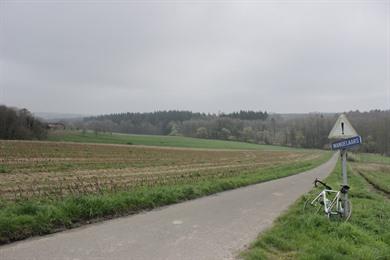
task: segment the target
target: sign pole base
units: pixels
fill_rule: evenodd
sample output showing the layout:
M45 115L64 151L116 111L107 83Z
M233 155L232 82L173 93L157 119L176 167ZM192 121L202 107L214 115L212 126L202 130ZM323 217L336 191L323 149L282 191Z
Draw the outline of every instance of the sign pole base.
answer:
M347 169L346 164L347 152L344 148L342 151L341 149L342 165L342 169L343 185L348 185ZM348 194L346 193L344 193L342 197L343 207L343 216L344 218L348 217L349 213L349 211Z

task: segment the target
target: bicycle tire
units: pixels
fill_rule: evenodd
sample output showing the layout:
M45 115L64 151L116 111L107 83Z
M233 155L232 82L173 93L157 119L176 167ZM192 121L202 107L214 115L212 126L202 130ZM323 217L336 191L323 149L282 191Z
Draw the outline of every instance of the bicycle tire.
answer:
M352 212L352 204L350 200L347 200L349 211L347 216L345 217L344 217L342 212L339 211L337 215L333 215L333 216L337 216L345 222L346 222L350 219Z
M349 211L347 216L346 216L344 221L346 222L350 219L352 212L352 204L350 200L347 200Z
M310 198L306 200L303 207L303 212L306 213L311 213L315 214L319 213L322 206L318 201L316 201L315 204L311 204L312 200L313 202L313 198Z

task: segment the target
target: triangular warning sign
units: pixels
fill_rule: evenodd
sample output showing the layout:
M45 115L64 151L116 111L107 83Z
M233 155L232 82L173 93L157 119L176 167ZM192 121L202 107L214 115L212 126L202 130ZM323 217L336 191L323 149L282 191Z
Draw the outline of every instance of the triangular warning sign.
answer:
M348 120L345 114L341 114L330 132L328 138L331 139L337 139L348 138L353 137L358 135L357 133Z

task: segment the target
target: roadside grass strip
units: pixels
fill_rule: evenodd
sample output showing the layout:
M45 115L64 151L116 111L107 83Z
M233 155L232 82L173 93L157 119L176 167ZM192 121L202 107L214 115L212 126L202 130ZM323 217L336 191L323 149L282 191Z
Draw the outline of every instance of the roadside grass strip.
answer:
M329 219L322 213L314 214L303 211L304 202L319 193L320 188L315 188L309 193L303 196L284 214L276 220L272 228L261 234L255 242L241 255L245 260L260 259L374 259L390 259L390 200L382 195L371 190L365 179L349 167L348 171L350 188L349 196L352 203L352 216L348 222L334 219ZM341 166L340 161L334 171L325 181L334 189L337 189L342 182L341 175ZM390 181L389 171L385 180Z
M223 191L279 178L299 173L315 167L323 163L330 158L331 153L325 153L318 158L309 161L297 162L261 169L244 171L239 175L231 177L208 180L179 185L165 185L146 187L125 191L114 192L104 191L98 194L89 194L68 196L61 200L55 198L14 201L0 201L0 244L7 243L37 235L43 235L97 221L136 213L145 210L149 210L154 208L204 196Z

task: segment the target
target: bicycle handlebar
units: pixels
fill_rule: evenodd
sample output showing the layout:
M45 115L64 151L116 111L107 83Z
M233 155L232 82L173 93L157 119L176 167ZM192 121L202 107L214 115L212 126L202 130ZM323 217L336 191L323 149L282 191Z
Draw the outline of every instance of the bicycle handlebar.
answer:
M327 189L332 190L332 188L325 183L320 180L317 178L316 178L314 182L315 187L318 187L317 183L320 183L322 185Z

